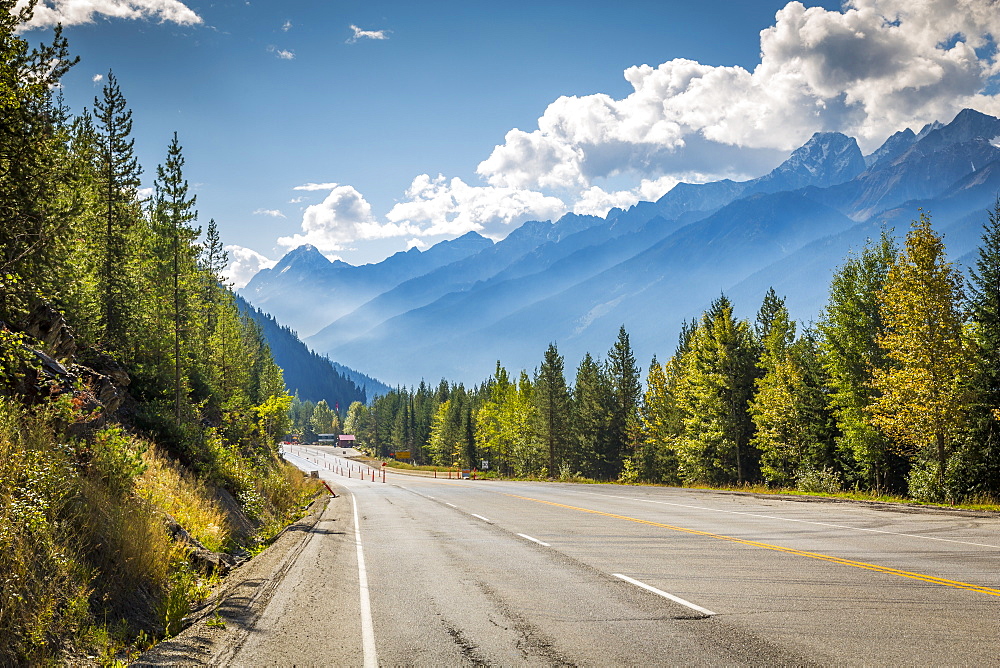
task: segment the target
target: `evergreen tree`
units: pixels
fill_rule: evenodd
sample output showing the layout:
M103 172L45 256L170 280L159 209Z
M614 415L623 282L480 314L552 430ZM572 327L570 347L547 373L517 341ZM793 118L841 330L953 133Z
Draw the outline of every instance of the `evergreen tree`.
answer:
M430 437L432 417L437 407L435 392L422 380L413 398L414 446L410 453L418 464L424 464L430 460L426 453L427 447Z
M638 411L641 392L640 371L636 364L627 332L622 325L615 344L609 352L605 371L608 384L608 428L603 453L604 475L610 479L617 478L621 470L623 457L635 449L639 435L639 420Z
M71 164L73 196L77 205L75 223L65 236L72 244L65 250L72 261L65 265L62 271L52 272L64 289L51 292L60 296L53 301L65 312L80 339L97 342L103 335L101 319L102 303L96 284L104 262L103 249L96 241L103 237L103 219L100 214L101 191L96 167L99 150L98 136L91 113L85 109L72 122L69 133L68 151ZM60 267L57 262L52 268Z
M475 426L473 420L473 408L470 395L461 383L451 388L450 397L439 406L433 417L428 448L435 464L471 468L476 461Z
M29 308L35 295L60 296L64 291L61 278L72 275L72 230L77 218L79 201L74 188L76 175L66 147L67 135L64 110L54 100L54 92L59 90L60 80L77 60L70 57L61 29L57 28L52 43L32 48L17 33L19 26L30 17L32 5L6 2L0 8L0 224L0 319L12 320Z
M682 324L674 354L664 365L656 364L655 356L650 369L643 406L643 434L649 451L643 461L645 468L640 467L639 476L651 482L680 484L680 464L677 452L678 445L684 435L686 406L681 399L681 385L684 381L684 360L691 348L693 338L697 329L697 322L685 320ZM645 470L654 465L656 470Z
M880 341L885 331L879 297L897 251L893 238L883 230L878 243L867 243L860 256L851 256L835 273L831 283L829 299L818 324L823 365L830 382L830 401L840 435L837 440L841 459L850 479L863 480L866 486L878 490L889 490L897 488L902 461L891 449L889 440L872 420L870 408L878 392L872 381L873 370L886 368L889 362Z
M769 335L772 324L780 311L786 308L784 299L778 296L773 287L770 287L765 295L757 315L754 330L757 340L762 346Z
M105 344L122 349L126 344L126 317L135 297L134 263L136 259L133 251L136 244L137 228L141 221L140 204L137 191L140 185L141 168L134 154L134 141L131 137L132 127L132 114L113 73L109 71L102 96L95 99L94 106L100 147L97 170L101 195L104 261L98 278L102 299L102 322Z
M535 414L537 418L536 431L538 437L548 450L548 477L557 476L570 442L570 397L564 375L564 360L554 343L550 343L545 353L542 365L535 378L534 391Z
M676 420L676 398L672 393L665 366L659 364L654 355L650 365L647 377L646 390L640 410L642 429L642 442L634 459L634 463L639 480L646 482L676 484L679 480L677 474L677 458L674 450L675 440L678 436Z
M207 285L214 287L224 282L223 272L228 264L229 256L221 240L216 222L213 217L209 222L206 230L205 241L202 247L201 266L206 273L209 280ZM206 301L211 301L211 295L215 292L210 290L206 296Z
M970 315L974 325L974 348L975 362L971 368L969 426L966 436L964 464L967 469L965 487L967 493L1000 492L1000 198L998 198L988 216L975 265L970 271L969 300Z
M573 446L570 461L573 471L581 473L586 477L595 478L602 476L605 468L600 444L607 430L608 420L608 412L605 406L606 388L606 379L603 366L597 362L587 352L577 369L572 396L572 438Z
M968 398L963 382L970 360L969 347L963 332L963 319L959 308L963 298L961 275L946 260L944 242L932 229L929 216L922 212L907 236L904 249L890 269L881 297L880 310L887 327L879 341L895 366L874 371L874 384L881 393L874 401L873 410L876 424L901 441L919 464L910 477L911 494L927 498L941 498L946 492L946 468L955 443L955 430L962 425ZM933 468L932 479L922 479L920 474Z
M761 331L766 332L759 366L765 374L756 380L757 390L750 407L755 429L753 443L761 453L761 473L769 483L793 485L800 474L808 471L829 470L834 464L831 449L833 435L831 417L826 396L826 388L819 360L817 341L811 331L794 341L795 323L789 319L787 310L782 306L773 312L772 324Z
M684 356L682 375L678 393L684 408L684 434L677 444L680 472L686 481L722 484L752 480L757 474L757 451L751 447L752 427L748 409L756 374L754 346L748 324L733 317L731 302L724 296L713 302L690 341L690 348Z
M184 160L176 132L168 148L166 163L157 167L157 178L154 183L155 229L166 241L167 256L161 260L160 275L167 278L166 286L169 290L170 318L173 347L173 385L175 404L175 420L180 423L185 380L184 360L182 356L182 340L193 338L188 336L193 313L192 303L199 277L197 273L197 259L199 248L194 244L201 231L191 225L197 218L197 213L194 209L197 197L188 195L188 183L183 174Z
M766 481L784 484L793 483L801 458L801 449L798 436L797 391L801 378L795 365L787 353L795 337L795 323L791 320L782 300L775 297L769 308L767 296L758 317L756 330L758 334L762 353L758 365L764 374L756 380L757 392L750 405L755 427L754 445L761 451L761 470ZM765 324L761 320L768 315L772 319ZM772 289L768 297L775 296Z

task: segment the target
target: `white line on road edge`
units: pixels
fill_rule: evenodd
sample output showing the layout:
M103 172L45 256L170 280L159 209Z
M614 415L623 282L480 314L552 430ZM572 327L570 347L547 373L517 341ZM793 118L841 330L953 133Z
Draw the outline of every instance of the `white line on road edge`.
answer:
M470 513L472 516L480 519L488 523L492 523L489 519L477 514L471 513Z
M456 505L451 503L445 502L446 504L447 505L454 508L458 508L457 507Z
M356 498L352 493L352 497L359 578L362 637L364 664L365 668L377 668L378 664L376 652L373 623L369 593L369 589L364 558L361 539L358 509Z
M613 576L628 582L663 597L708 616L714 616L716 613L673 595L663 591L644 583L624 575L615 573Z
M544 542L532 537L525 534L518 533L517 535L525 539L546 547L550 547L550 544Z

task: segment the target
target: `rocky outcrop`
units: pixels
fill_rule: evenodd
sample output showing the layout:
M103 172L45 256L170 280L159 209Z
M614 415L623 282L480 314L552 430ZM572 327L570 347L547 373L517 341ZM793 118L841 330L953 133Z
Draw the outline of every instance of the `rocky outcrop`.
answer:
M188 548L188 560L197 568L206 573L215 573L224 575L247 559L247 555L239 556L226 553L215 552L208 549L195 538L179 523L172 516L164 514L168 532L173 540L183 542Z
M15 327L29 338L24 345L31 360L26 364L13 391L31 403L62 396L69 396L78 416L77 421L71 425L71 431L80 432L103 425L122 405L130 379L121 365L106 353L80 347L75 334L59 311L46 302L37 306ZM79 362L84 357L86 363Z
M39 342L44 353L58 359L74 358L77 351L76 337L60 312L47 303L41 303L34 308L21 324L21 331Z

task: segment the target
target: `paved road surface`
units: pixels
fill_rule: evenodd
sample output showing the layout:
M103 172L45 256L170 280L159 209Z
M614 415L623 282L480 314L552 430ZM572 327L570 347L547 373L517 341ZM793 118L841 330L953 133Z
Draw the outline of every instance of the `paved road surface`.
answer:
M423 665L654 665L659 664L796 665L889 665L996 664L1000 659L1000 518L972 513L905 510L848 503L793 501L767 497L660 488L431 479L388 472L384 483L332 454L333 447L299 450L318 464L288 456L304 468L317 469L338 493L251 628L234 635L220 661L228 664Z

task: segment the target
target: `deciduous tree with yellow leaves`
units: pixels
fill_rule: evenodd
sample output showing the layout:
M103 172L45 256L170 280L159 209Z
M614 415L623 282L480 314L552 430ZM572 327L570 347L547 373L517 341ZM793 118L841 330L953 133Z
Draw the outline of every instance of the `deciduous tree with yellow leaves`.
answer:
M932 228L929 215L922 211L907 236L905 246L890 269L880 297L880 308L885 326L880 342L892 364L874 370L873 383L880 393L875 399L872 410L876 424L898 441L915 460L916 467L930 465L935 468L934 497L943 494L947 462L953 448L955 433L962 423L967 401L962 383L970 361L970 348L965 336L960 305L963 299L962 276L946 259L944 241Z

